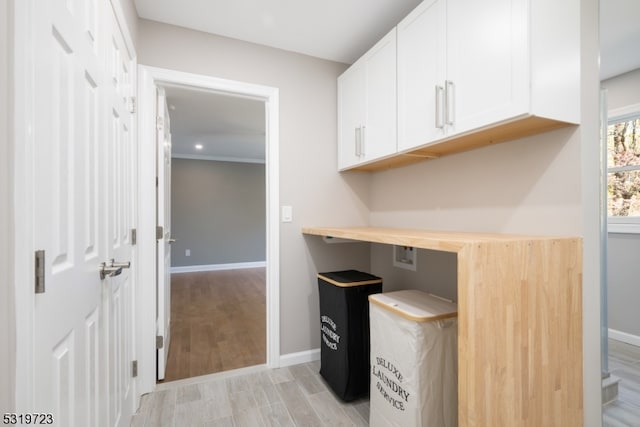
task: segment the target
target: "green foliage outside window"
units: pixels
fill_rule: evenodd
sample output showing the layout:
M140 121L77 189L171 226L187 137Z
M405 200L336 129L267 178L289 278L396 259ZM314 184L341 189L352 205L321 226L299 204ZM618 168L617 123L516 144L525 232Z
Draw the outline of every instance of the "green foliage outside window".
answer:
M608 216L613 217L640 217L640 116L612 121L608 126L607 132L608 170Z

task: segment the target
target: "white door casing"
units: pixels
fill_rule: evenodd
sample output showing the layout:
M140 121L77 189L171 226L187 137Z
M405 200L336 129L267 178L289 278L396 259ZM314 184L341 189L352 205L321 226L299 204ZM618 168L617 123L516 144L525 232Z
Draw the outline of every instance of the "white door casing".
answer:
M119 3L113 5L107 0L85 0L40 2L27 0L15 3L15 120L16 139L14 192L21 195L15 202L15 233L21 237L15 256L16 301L17 340L16 347L17 367L16 408L19 413L51 413L54 425L77 426L129 425L135 391L130 369L133 346L133 276L127 268L120 276L101 279L98 266L110 258L131 260L132 250L123 230L135 221L136 162L126 152L137 152L133 115L122 108L125 97L135 93L135 58L126 28L119 25L123 21ZM44 251L44 292L35 294L35 250ZM116 46L120 52L116 67L108 68ZM110 118L118 115L118 127ZM111 77L118 73L119 82Z
M165 377L166 364L170 342L170 314L171 280L170 272L171 262L171 250L170 246L172 242L171 233L171 146L170 119L166 99L165 90L159 86L157 91L156 148L157 163L156 212L157 217L156 224L161 233L157 242L157 316L156 321L157 329L156 333L162 343L157 350L157 379L162 381Z
M156 283L157 271L155 247L156 239L155 179L156 175L156 96L158 86L182 85L209 91L264 101L266 113L266 142L267 252L267 367L278 367L280 362L279 311L279 184L278 176L279 166L278 144L279 138L279 92L277 88L146 66L138 66L138 97L139 101L138 120L140 150L139 155L139 231L138 235L139 273L147 282ZM137 297L139 304L137 308L139 377L138 384L140 394L154 390L157 375L155 335L158 328L156 324L156 287L141 283Z

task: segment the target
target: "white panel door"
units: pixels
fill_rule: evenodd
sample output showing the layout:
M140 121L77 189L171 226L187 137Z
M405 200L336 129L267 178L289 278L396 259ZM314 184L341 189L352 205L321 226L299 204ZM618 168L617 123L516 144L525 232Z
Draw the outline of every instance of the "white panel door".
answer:
M156 309L157 317L157 329L156 334L163 340L163 346L157 349L157 380L163 380L165 376L166 364L170 342L170 312L171 278L170 274L171 258L170 244L174 241L171 237L171 148L170 119L167 106L164 88L158 88L157 101L157 136L156 140L157 166L157 192L156 196L157 206L157 226L162 228L162 234L157 241L157 305Z
M106 176L108 203L106 210L109 219L108 223L107 258L124 268L118 274L110 279L106 292L105 304L108 308L110 330L108 336L110 360L109 368L110 418L112 426L128 426L134 409L134 399L132 369L134 338L133 308L135 284L135 275L129 266L136 267L132 249L131 230L135 227L137 175L135 167L137 163L137 140L135 135L132 99L135 92L136 69L132 53L128 51L124 38L114 14L110 12L106 35L106 64L107 76L105 88L107 127L106 131L107 139L105 143L107 151L105 158L107 167Z
M104 165L101 93L105 84L100 53L100 5L95 1L42 1L33 13L34 56L38 62L33 79L37 99L33 100L34 164L34 248L45 251L45 292L34 295L34 410L52 413L56 425L72 426L105 425L107 398L106 381L107 348L103 339L107 326L102 305L103 286L109 285L100 281L98 264L106 258L105 185L101 175Z
M38 3L31 13L34 43L28 46L36 63L32 80L37 98L25 101L32 106L29 115L33 124L34 156L34 248L44 251L45 290L34 297L34 324L33 411L51 413L56 426L105 426L128 425L133 407L131 368L133 331L132 316L133 275L125 268L119 276L101 278L99 265L103 262L131 260L130 230L135 216L135 139L132 114L124 107L133 90L135 68L126 50L110 2L106 0L56 0ZM112 70L106 64L118 64Z

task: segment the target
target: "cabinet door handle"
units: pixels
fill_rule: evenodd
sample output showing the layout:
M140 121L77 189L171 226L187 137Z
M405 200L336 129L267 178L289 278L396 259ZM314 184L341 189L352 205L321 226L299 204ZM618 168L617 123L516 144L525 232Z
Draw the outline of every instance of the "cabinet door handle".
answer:
M361 128L356 126L355 131L355 145L354 143L355 155L356 157L360 157L361 133Z
M365 156L366 142L366 127L363 125L361 128L361 141L360 154L361 156Z
M455 120L454 116L455 108L455 86L452 81L446 80L445 83L445 125L453 125Z
M443 103L444 99L443 98L443 94L444 90L442 86L436 84L435 89L435 127L441 130L444 126L444 122L442 108Z

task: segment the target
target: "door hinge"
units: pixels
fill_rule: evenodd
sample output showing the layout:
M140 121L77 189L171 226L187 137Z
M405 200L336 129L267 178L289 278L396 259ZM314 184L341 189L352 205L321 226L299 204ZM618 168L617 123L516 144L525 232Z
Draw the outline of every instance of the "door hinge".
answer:
M163 226L157 226L156 229L156 239L159 240L164 238L164 231Z
M131 239L131 245L133 246L137 244L137 229L133 228L131 230L130 241Z
M163 131L164 124L164 120L163 117L159 116L157 116L156 121L156 125L157 131Z
M136 113L136 97L132 96L129 100L129 112L133 114L134 113Z
M162 336L156 336L156 349L162 349L164 346L164 337Z
M40 294L45 292L45 250L36 250L35 253L35 261L34 265L35 271L35 293Z
M136 360L132 361L132 377L134 377L134 378L138 376L138 362L139 361Z

